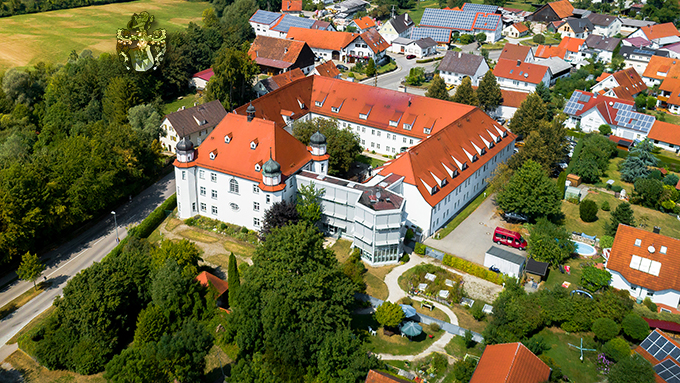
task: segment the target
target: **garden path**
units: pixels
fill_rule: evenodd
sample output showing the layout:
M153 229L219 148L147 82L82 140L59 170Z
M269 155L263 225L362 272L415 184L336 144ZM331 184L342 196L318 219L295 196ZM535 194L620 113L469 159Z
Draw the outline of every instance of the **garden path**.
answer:
M441 337L426 349L420 353L415 355L403 355L381 354L377 355L383 360L401 360L412 361L424 358L430 354L434 352L444 353L442 354L448 355L445 350L445 346L453 339L454 335L450 333L445 332Z

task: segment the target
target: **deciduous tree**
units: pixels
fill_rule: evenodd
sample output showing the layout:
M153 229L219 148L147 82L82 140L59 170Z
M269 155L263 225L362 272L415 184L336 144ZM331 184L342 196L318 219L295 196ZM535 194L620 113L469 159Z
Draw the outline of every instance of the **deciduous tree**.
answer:
M438 74L436 74L430 86L425 94L425 96L438 99L445 100L449 100L450 97L444 81Z
M365 73L368 77L372 77L376 75L377 71L374 60L371 57L368 62L365 69Z
M361 153L362 149L359 137L350 129L341 129L338 125L338 121L334 119L317 118L310 121L296 121L293 127L293 135L301 142L305 144L309 144L311 136L318 131L326 137L327 147L327 152L330 156L328 173L331 175L341 175L347 172L357 156Z
M651 364L637 353L633 353L632 355L616 363L611 369L607 379L609 383L655 383L655 372Z
M321 219L322 209L320 198L325 192L324 188L318 189L315 188L315 184L313 182L308 185L300 185L298 189L298 199L296 207L301 220L312 224L316 224Z
M537 122L537 126L529 134L525 139L525 145L521 148L517 154L511 157L508 165L514 169L520 168L526 160L532 160L538 163L547 172L551 171L557 164L560 161L566 157L567 151L566 130L563 125L563 119L556 118L551 122L543 120Z
M270 233L275 228L281 227L290 224L295 224L301 219L295 205L287 201L284 200L279 202L274 203L270 208L265 211L261 234L262 238L266 238L266 235Z
M608 358L615 362L619 362L631 356L631 350L627 342L623 338L617 337L608 341L603 345L602 350Z
M599 269L590 265L583 268L583 272L581 278L581 283L586 289L594 292L602 288L609 286L611 279L611 274L605 269Z
M152 104L142 104L130 108L128 112L128 120L134 131L138 133L146 143L150 143L154 140L158 140L160 136L165 136L165 131L162 129L161 124L162 119L160 115L156 110Z
M534 131L537 128L540 121L546 119L546 107L539 94L534 93L530 93L515 113L510 123L509 127L512 132L523 137L528 137L530 132Z
M622 324L622 328L625 335L631 339L638 342L644 340L650 332L650 327L648 323L641 317L637 314L633 313L630 313L623 319Z
M576 249L575 245L571 240L571 235L567 232L565 228L556 225L544 218L539 218L535 225L531 226L528 242L528 252L532 258L543 262L547 262L554 266L562 264L569 259Z
M244 104L253 98L254 94L252 88L252 84L255 77L259 70L257 65L248 54L249 45L243 44L241 47L225 46L218 53L213 66L215 75L211 79L206 90L206 101L220 100L226 109L230 110Z
M46 268L44 264L40 262L40 261L36 254L31 254L30 252L26 252L22 258L22 262L17 270L17 274L19 279L33 282L36 289L37 290L36 281L40 276L45 269Z
M606 342L612 339L618 335L620 331L620 326L616 322L611 319L607 318L599 318L594 321L592 326L592 330L598 340Z
M400 305L398 304L387 301L385 301L376 309L374 315L376 320L380 325L393 328L398 326L404 319L404 313Z
M496 199L500 208L507 212L518 212L526 215L532 220L542 217L554 216L560 213L561 203L560 193L553 181L549 179L539 164L529 159L514 173L505 189L498 193Z
M451 100L454 102L469 105L475 106L479 105L479 101L475 92L471 85L471 81L470 77L466 76L461 83L456 89L455 93Z
M480 107L487 113L493 112L501 105L503 98L501 90L496 78L490 69L482 78L477 89L477 95Z

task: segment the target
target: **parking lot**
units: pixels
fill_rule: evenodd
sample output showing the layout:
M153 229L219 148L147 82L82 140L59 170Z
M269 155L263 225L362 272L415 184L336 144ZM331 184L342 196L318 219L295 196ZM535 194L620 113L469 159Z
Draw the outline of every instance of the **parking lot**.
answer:
M496 208L494 204L493 197L488 198L466 219L453 231L446 237L440 240L429 238L424 241L426 245L476 263L483 266L485 253L491 246L501 247L506 250L526 257L526 251L521 251L511 247L494 244L492 239L494 230L498 226L504 227L513 230L518 230L519 226L507 223L495 212Z

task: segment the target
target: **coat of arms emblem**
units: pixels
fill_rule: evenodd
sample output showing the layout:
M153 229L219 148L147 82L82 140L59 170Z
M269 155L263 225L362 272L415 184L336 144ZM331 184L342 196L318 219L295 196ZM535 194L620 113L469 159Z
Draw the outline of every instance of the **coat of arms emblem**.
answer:
M143 72L153 68L155 70L160 64L166 49L166 31L163 29L157 29L149 32L149 28L154 21L154 16L146 12L142 12L132 16L125 29L118 29L117 34L117 52L127 69Z

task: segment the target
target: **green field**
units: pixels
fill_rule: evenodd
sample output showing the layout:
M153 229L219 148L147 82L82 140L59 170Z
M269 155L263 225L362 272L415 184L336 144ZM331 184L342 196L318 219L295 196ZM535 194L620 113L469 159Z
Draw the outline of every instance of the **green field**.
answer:
M153 15L157 21L152 29L163 28L170 32L184 29L190 22L200 23L203 10L209 7L208 2L191 2L179 0L141 0L132 2L85 7L2 18L0 25L0 71L15 67L23 67L43 61L62 63L66 61L70 52L74 50L79 53L85 49L91 50L96 56L104 52L115 52L117 28L124 28L133 13L147 11Z

